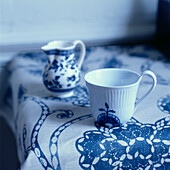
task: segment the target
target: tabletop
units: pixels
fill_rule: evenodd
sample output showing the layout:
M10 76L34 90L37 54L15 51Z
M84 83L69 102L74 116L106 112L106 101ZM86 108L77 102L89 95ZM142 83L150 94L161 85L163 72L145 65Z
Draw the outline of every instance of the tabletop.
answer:
M40 50L36 51L22 52L15 56L6 67L6 83L4 87L5 94L4 106L3 108L5 112L4 116L12 129L16 138L19 162L21 163L20 169L48 169L73 169L75 170L82 169L90 170L97 169L170 169L170 75L170 64L162 53L150 45L133 45L129 46L105 46L87 47L86 53L81 72L81 79L80 84L76 88L73 96L66 98L59 98L51 96L43 84L42 77L42 72L48 57ZM134 70L140 74L146 70L151 70L156 74L158 82L155 90L139 106L130 121L122 127L114 127L110 128L99 126L95 121L91 113L88 93L83 76L90 71L99 68L124 68ZM148 80L142 80L141 87L138 95L143 94L152 83Z

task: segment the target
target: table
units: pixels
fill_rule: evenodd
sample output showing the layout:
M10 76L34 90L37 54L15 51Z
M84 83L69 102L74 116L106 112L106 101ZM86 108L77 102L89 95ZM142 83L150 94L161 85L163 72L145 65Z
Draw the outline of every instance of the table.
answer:
M77 170L82 169L90 170L97 169L170 169L170 73L170 64L165 56L151 45L133 45L125 46L104 46L88 47L86 51L86 56L82 68L80 85L76 89L72 97L62 99L50 96L43 84L42 79L42 71L47 60L46 56L41 50L36 51L22 52L16 55L6 67L6 79L4 86L5 95L4 100L4 116L8 122L14 133L17 141L18 157L21 164L20 169L24 170L31 169L44 169L48 170L53 169L62 169L66 170L71 169ZM88 94L84 80L84 75L90 71L99 68L125 68L133 70L141 74L144 71L148 69L153 71L156 75L158 80L157 86L153 93L146 98L139 106L136 111L133 118L124 126L111 128L101 127L95 122L90 110ZM138 95L142 95L151 84L150 80L144 79Z

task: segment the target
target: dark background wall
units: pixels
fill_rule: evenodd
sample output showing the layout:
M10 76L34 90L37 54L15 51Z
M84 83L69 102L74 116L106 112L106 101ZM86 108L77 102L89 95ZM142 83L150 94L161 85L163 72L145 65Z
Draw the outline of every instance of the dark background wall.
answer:
M155 36L156 41L155 41L158 48L170 59L170 0L159 0L158 7L157 24L157 25L156 38Z
M17 157L16 144L14 136L11 130L2 117L0 117L0 170L17 170L19 167L19 163Z

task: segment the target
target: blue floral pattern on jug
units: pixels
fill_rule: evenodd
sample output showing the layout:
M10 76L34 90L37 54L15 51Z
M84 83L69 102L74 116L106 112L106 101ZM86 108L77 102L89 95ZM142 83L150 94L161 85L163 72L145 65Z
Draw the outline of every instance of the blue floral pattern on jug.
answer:
M64 50L60 51L56 50L49 51L45 52L49 55L53 54L61 56L58 58L59 57L54 58L53 62L51 64L49 60L48 61L45 67L45 69L43 75L43 81L48 90L52 91L53 92L59 92L72 91L78 84L80 80L80 71L77 64L76 63L73 52L75 51L73 50Z

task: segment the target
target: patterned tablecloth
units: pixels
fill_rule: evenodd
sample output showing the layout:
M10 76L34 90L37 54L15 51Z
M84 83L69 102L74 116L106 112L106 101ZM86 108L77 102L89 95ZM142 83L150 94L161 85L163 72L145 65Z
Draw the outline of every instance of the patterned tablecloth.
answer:
M42 80L42 71L47 60L46 55L41 51L26 52L18 54L7 66L7 72L8 85L6 84L5 112L4 116L8 121L15 135L17 143L18 155L21 165L20 169L27 170L29 169L34 170L45 169L49 170L54 169L74 170L83 169L89 170L98 169L165 169L170 169L170 69L170 65L164 55L149 45L137 45L135 46L114 46L92 47L87 48L85 60L82 67L81 79L81 83L76 89L72 97L62 99L49 96L49 93L44 86ZM99 68L125 68L133 70L141 74L146 69L152 70L156 74L158 81L157 86L153 93L146 98L139 106L135 113L133 118L123 127L107 128L98 126L95 122L90 111L88 95L83 76L88 72ZM142 95L151 84L150 79L144 79L138 95Z

